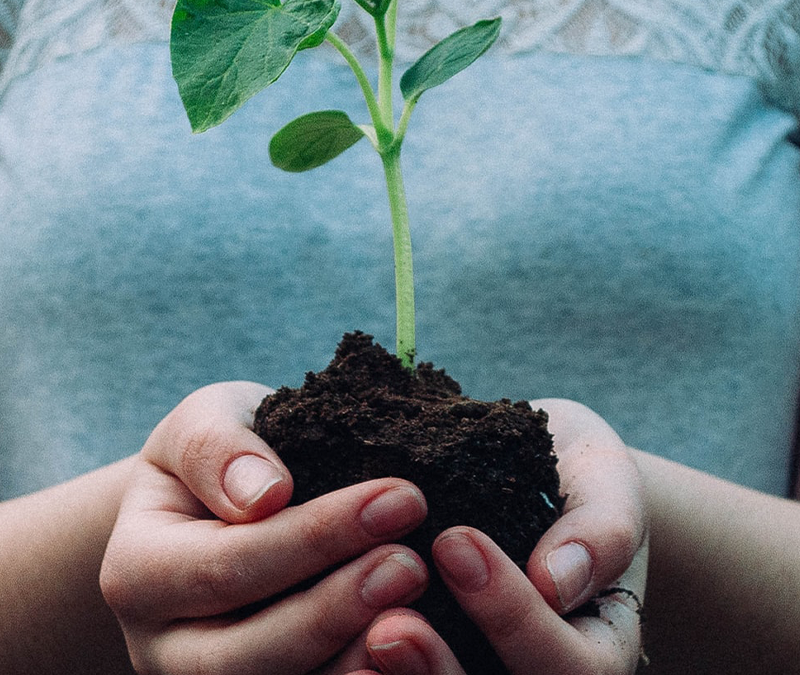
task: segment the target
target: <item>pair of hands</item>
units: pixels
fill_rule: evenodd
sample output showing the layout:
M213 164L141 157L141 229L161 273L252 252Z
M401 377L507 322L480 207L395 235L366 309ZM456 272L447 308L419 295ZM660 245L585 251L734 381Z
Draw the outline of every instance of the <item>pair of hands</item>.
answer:
M161 422L143 448L107 549L101 575L103 595L120 620L135 669L143 674L302 673L413 675L459 675L471 664L459 664L447 646L418 613L403 608L423 593L429 574L415 552L392 542L414 529L426 516L425 498L412 484L389 477L352 486L288 508L293 479L276 454L251 430L254 411L269 389L253 383L215 384L192 394ZM633 673L639 660L641 636L635 599L612 590L621 586L644 598L648 533L639 472L621 440L603 420L582 405L560 400L538 400L531 404L549 411L563 489L568 496L564 514L538 543L524 574L484 534L469 528L452 528L437 538L432 551L436 565L459 603L484 632L512 674ZM599 615L564 619L564 614L598 595ZM318 578L312 586L297 590L297 584Z

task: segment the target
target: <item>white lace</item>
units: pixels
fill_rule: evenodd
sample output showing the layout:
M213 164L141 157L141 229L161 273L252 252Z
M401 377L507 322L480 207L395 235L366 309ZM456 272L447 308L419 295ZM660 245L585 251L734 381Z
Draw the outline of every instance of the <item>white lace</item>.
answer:
M512 53L540 50L595 55L639 55L700 66L711 70L756 77L776 103L800 113L800 0L403 0L398 21L397 56L409 61L459 27L483 18L500 15L505 21L499 49ZM4 66L0 90L8 79L30 71L55 58L114 42L166 40L173 0L0 0L0 66ZM350 0L343 0L343 10L335 29L362 54L373 50L371 19Z

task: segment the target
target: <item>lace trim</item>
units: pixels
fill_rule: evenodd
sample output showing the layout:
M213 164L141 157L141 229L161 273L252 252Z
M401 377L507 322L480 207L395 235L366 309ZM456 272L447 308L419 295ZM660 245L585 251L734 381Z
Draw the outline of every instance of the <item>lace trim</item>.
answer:
M2 69L2 65L7 59L12 46L19 16L19 5L13 0L0 0L0 69Z
M403 0L398 23L397 55L408 62L454 30L480 18L502 15L505 29L498 48L510 54L538 50L591 55L642 55L756 78L776 103L800 113L800 0L647 0L505 0ZM24 0L0 0L0 90L10 78L29 72L56 58L114 42L167 40L173 0ZM336 29L360 54L374 51L370 18L349 0L345 0Z
M12 44L0 66L0 95L12 78L28 73L58 58L114 43L130 43L168 39L170 16L176 0L1 0L8 8L16 5L19 16Z

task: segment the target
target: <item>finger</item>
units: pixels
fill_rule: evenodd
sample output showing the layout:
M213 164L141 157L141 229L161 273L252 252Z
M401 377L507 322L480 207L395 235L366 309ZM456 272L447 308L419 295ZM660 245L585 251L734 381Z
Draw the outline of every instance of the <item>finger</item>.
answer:
M637 624L641 622L645 592L649 544L646 539L643 546L637 551L629 568L609 586L602 590L591 601L592 607L587 608L586 615L608 617L609 612L618 613L624 609L628 619L635 619ZM578 616L570 620L573 625L579 625L584 619L578 612Z
M304 673L328 661L364 630L379 613L387 608L412 602L422 594L427 583L427 572L421 559L409 549L395 545L387 545L374 550L341 568L307 591L294 595L244 618L233 616L177 623L167 632L153 635L143 632L132 636L130 643L136 655L135 666L146 672L169 672L175 675L206 673L236 673L240 675L260 675L265 672Z
M252 430L255 409L271 390L261 385L245 382L228 382L208 386L193 393L178 405L156 428L143 449L143 457L161 469L177 477L202 504L221 519L233 523L248 522L262 518L283 508L290 499L292 491L291 475L276 454ZM171 508L189 511L198 507L183 493Z
M528 576L552 607L563 614L581 605L617 579L630 565L634 555L641 546L647 531L643 489L637 468L620 438L605 421L589 409L575 402L549 399L533 401L532 405L549 413L549 430L553 433L562 490L567 496L563 514L543 536L535 548L527 567Z
M347 673L353 675L465 675L463 670L450 649L421 614L410 608L397 608L384 612L376 617L363 636L355 640L334 660L319 673Z
M393 614L379 619L369 631L366 640L367 648L384 675L465 675L465 672L450 649L444 641L422 617L407 612Z
M372 628L378 623L396 615L408 615L416 617L423 621L423 617L416 611L406 607L399 607L390 609L378 615L364 632L350 643L340 654L323 668L319 670L319 675L329 675L347 673L351 675L358 673L377 673L378 664L372 657L368 648L367 638Z
M289 508L258 522L232 525L216 520L192 520L179 513L146 510L150 492L156 495L168 488L151 485L151 491L142 490L124 505L106 552L100 581L107 601L119 616L135 621L198 617L224 613L276 595L374 547L407 534L423 521L428 510L420 490L404 480L388 478L355 485L323 496L299 506ZM153 481L178 481L173 477L152 471Z
M633 672L640 662L646 664L648 660L642 649L642 633L641 628L648 554L648 543L646 542L635 555L631 565L613 585L603 590L592 602L595 613L589 616L580 616L570 620L570 624L583 635L588 644L609 645L608 652L615 651L616 657L610 665L617 663L626 670L610 671L616 673Z
M473 529L459 527L446 531L434 542L433 555L444 580L465 611L485 634L509 670L520 675L535 672L546 672L553 675L583 673L603 674L632 672L638 658L638 623L631 621L613 625L601 617L588 617L581 619L577 627L563 620L549 605L521 570L485 535Z

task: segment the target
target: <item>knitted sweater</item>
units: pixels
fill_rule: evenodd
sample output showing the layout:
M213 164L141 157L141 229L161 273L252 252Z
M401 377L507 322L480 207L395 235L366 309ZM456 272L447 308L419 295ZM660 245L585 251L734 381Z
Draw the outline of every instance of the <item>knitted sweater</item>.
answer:
M458 378L467 394L480 398L570 397L603 414L628 443L774 494L785 492L798 393L800 209L797 148L786 139L796 126L799 2L652 2L562 2L482 1L453 3L407 0L399 53L406 60L464 22L500 13L507 19L501 45L452 81L423 97L413 117L403 154L417 268L418 353ZM393 345L393 278L388 210L379 163L365 142L308 175L285 175L270 165L266 150L270 134L302 112L337 107L366 122L355 80L334 53L302 52L284 76L223 125L197 137L191 134L171 77L166 39L169 8L154 2L76 2L0 0L0 50L4 59L0 97L0 498L43 487L137 451L159 419L193 389L213 381L235 379L297 385L306 371L325 366L342 332L360 328ZM359 20L346 4L340 30L368 52Z

